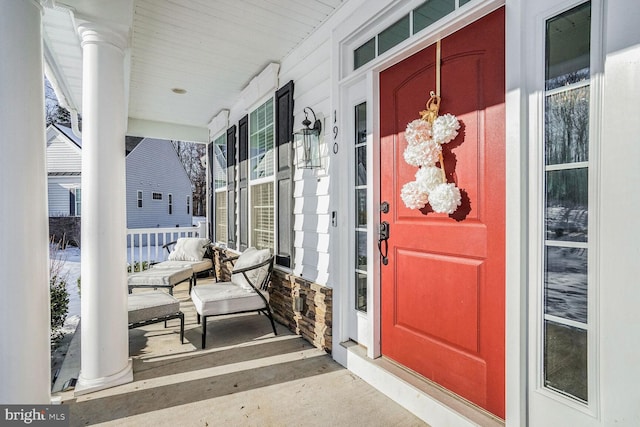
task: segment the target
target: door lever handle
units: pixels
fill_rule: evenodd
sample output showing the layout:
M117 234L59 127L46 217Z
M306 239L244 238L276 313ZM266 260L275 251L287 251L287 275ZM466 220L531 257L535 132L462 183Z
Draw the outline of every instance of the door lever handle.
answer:
M388 262L388 243L390 226L387 221L382 221L379 226L379 235L378 246L379 252L382 258L382 264L387 266Z

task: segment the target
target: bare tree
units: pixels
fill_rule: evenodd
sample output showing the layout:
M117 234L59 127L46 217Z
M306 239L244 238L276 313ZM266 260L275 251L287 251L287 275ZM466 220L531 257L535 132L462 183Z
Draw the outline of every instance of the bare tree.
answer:
M48 80L45 77L44 81L45 87L45 125L47 126L53 123L70 123L70 115L68 111L59 105L58 100L52 87Z
M173 140L172 142L192 184L193 215L198 216L206 216L206 170L201 160L206 154L206 145L197 143Z

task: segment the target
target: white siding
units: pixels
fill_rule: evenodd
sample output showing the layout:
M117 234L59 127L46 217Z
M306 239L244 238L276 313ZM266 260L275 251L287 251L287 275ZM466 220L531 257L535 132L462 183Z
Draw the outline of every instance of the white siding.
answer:
M302 44L282 62L280 72L280 86L290 80L294 80L294 131L301 128L304 117L302 110L306 107L311 107L322 124L322 168L315 170L301 170L294 164L294 184L293 189L294 205L294 262L293 266L294 274L317 283L332 286L329 282L329 229L330 225L329 166L328 147L332 147L331 79L331 49L330 28L326 26Z
M70 141L63 135L56 131L55 134L47 143L47 169L48 173L57 172L81 172L81 150L74 143Z
M191 184L171 142L166 140L146 138L128 155L126 160L127 184L127 228L171 227L175 226L188 227L192 226L192 212L187 213L186 202L186 196L192 194ZM139 190L143 191L143 208L137 208L137 194ZM168 209L168 194L173 196L173 213L169 216ZM152 192L162 193L162 200L152 200Z

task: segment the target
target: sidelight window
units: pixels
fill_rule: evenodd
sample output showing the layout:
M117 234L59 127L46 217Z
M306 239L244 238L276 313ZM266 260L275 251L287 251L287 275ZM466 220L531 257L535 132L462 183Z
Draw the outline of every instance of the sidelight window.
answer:
M591 345L588 338L592 314L588 312L589 290L589 203L589 174L591 58L591 3L587 2L546 20L545 37L544 154L544 185L543 262L542 347L543 387L587 404L589 392L588 350Z

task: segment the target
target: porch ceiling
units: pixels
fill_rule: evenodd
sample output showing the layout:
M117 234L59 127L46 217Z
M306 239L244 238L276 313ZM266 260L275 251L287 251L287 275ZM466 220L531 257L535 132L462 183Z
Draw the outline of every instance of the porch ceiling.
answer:
M342 4L344 0L153 0L135 0L132 6L131 41L128 117L133 119L204 128L219 111L230 108L238 101L241 91L268 63L280 61L306 38ZM54 6L45 8L43 35L48 76L52 79L57 93L69 107L82 111L82 53L79 39L74 28L74 16L83 13L82 8L86 1L66 0L73 7L69 8L61 2L51 2ZM184 94L173 93L174 88L187 90ZM112 14L106 13L99 18L112 19ZM96 10L91 10L90 16L96 16Z

